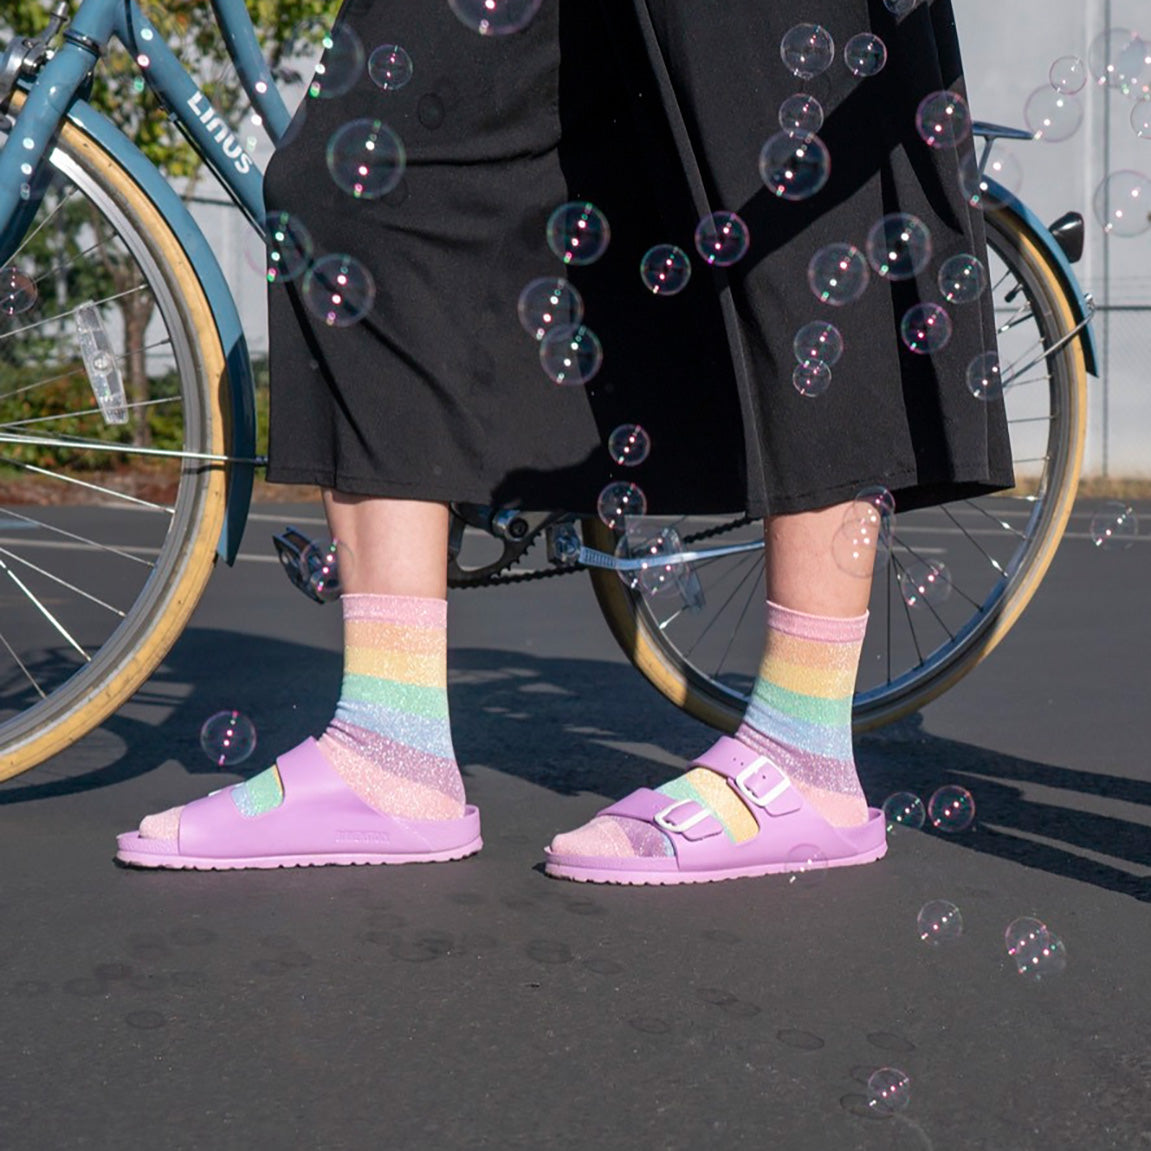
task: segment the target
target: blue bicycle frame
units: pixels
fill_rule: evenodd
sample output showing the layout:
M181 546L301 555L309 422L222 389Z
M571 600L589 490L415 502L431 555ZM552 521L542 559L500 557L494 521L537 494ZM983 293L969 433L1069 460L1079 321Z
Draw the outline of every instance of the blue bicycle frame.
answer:
M210 305L227 360L232 419L232 465L224 527L217 549L230 564L238 550L251 498L256 437L254 390L250 361L236 306L213 251L178 194L124 133L83 99L94 68L114 37L133 55L147 82L246 216L262 231L263 174L134 0L83 0L59 47L29 86L6 147L0 150L0 267L18 247L38 209L43 182L38 180L60 127L66 119L94 140L127 171L169 222L196 273ZM242 85L275 143L284 135L291 117L269 73L243 0L211 0Z

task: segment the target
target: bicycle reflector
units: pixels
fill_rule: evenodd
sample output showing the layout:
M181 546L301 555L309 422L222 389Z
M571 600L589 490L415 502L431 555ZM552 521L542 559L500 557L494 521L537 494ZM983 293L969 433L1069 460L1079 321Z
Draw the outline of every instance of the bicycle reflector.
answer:
M79 306L75 312L77 342L96 401L107 425L126 425L128 418L124 385L117 360L101 316L95 303L89 302Z

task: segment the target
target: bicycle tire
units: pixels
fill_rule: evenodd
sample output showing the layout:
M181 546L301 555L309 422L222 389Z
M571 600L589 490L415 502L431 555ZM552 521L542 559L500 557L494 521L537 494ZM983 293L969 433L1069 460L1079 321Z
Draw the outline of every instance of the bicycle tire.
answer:
M920 673L906 674L884 689L856 693L852 725L857 732L873 729L913 713L954 685L990 654L1016 622L1038 588L1055 555L1073 507L1084 450L1087 416L1087 371L1081 340L1070 335L1076 325L1075 310L1048 251L1025 221L1007 207L987 213L989 243L1025 291L1046 348L1057 348L1045 357L1050 376L1051 408L1045 493L1024 551L996 594L985 603L956 641L933 654ZM687 713L718 730L733 734L741 720L749 697L700 668L668 638L641 592L628 587L613 570L591 569L590 574L599 606L613 635L631 662L663 695ZM582 522L587 546L611 552L620 535L590 517Z
M0 723L0 780L11 778L72 745L121 707L152 675L183 630L213 570L226 502L226 472L222 466L182 462L170 524L152 569L123 618L86 663L37 702ZM62 127L49 163L75 187L140 267L171 338L173 360L179 381L185 451L225 455L230 441L226 361L209 303L186 253L160 211L117 160L70 122Z

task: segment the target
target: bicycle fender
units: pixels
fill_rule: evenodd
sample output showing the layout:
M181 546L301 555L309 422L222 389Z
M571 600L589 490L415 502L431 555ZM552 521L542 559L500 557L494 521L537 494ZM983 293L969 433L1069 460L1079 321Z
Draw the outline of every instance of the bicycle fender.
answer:
M231 455L243 460L251 460L256 454L256 416L254 383L248 349L236 306L215 254L182 200L153 165L114 124L84 101L75 101L68 112L69 121L117 160L172 226L172 232L187 257L208 300L226 358L232 434ZM255 465L235 462L230 466L223 528L217 547L218 555L230 565L236 559L250 507Z
M1028 207L1000 185L991 180L986 180L993 199L1002 203L1023 222L1035 241L1049 257L1051 265L1060 279L1077 324L1083 324L1079 334L1087 372L1098 379L1099 373L1096 341L1084 296L1071 263L1046 226Z

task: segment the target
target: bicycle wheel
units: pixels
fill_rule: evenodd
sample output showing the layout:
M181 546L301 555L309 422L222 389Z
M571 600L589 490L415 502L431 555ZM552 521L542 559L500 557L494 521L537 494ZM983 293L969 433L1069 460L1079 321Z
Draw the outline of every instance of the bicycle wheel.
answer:
M225 472L222 465L152 452L224 453L227 444L225 359L207 301L183 250L163 217L126 172L80 130L65 125L51 159L51 180L38 216L0 280L0 663L0 779L9 778L67 747L121 706L153 672L182 630L212 570L225 504ZM93 301L127 391L127 423L106 422L77 348L77 308Z
M1074 312L1049 256L1025 223L1012 211L988 212L989 284L993 293L1017 487L1007 492L896 516L886 565L876 571L854 708L855 730L871 729L917 710L967 673L1001 641L1035 592L1055 554L1075 499L1086 431L1086 368L1080 340L1069 336L1075 325ZM698 582L688 595L681 577L653 595L629 586L612 569L590 571L600 607L621 648L649 681L682 709L721 731L733 732L743 716L762 650L763 551L705 560L683 574ZM762 524L716 516L642 521L639 538L672 524L683 543L699 540L697 547L762 540ZM949 578L936 583L944 602L926 602L910 592L918 566L943 565ZM597 521L583 521L587 545L611 552L620 536Z

